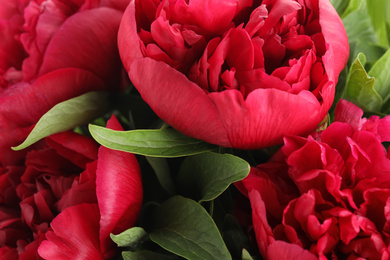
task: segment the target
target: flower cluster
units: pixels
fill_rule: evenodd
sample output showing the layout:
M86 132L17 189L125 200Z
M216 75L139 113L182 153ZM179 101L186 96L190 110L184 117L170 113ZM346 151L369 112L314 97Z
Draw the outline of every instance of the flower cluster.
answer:
M132 1L123 16L118 38L119 49L122 60L132 82L143 98L162 119L175 128L187 135L223 146L244 149L262 148L281 143L284 134L308 134L325 116L333 101L337 77L345 65L348 57L348 42L339 16L328 1L292 1L288 0L246 1L241 0L217 1L149 1Z
M108 259L114 257L116 248L110 238L110 233L119 233L133 226L137 218L142 202L142 186L139 165L134 155L102 147L98 148L97 143L91 138L72 132L63 132L48 137L33 149L26 154L24 165L18 166L8 165L1 168L1 223L0 256L4 259L53 259L75 259L82 253L88 259ZM117 130L123 130L115 117L108 122L108 127Z
M269 259L284 259L289 255L298 256L303 255L308 259L326 259L330 258L335 259L387 259L389 255L389 227L390 221L388 210L390 199L390 161L386 150L382 143L390 141L390 117L380 118L374 115L368 119L362 118L363 110L342 99L336 108L335 122L321 132L310 135L306 138L295 136L286 136L282 148L271 160L252 169L248 177L241 182L243 192L248 195L252 209L253 225L261 254Z
M390 78L386 72L390 69L390 20L388 12L390 1L269 0L0 0L0 259L177 259L321 259L390 259L390 157L387 146L390 141Z
M1 41L0 62L0 163L5 164L12 164L19 163L21 159L11 152L10 147L18 145L26 138L32 127L44 113L58 103L91 91L104 90L112 91L120 89L121 72L121 63L118 52L116 37L125 1L44 1L2 0L0 10ZM20 153L22 159L25 154Z

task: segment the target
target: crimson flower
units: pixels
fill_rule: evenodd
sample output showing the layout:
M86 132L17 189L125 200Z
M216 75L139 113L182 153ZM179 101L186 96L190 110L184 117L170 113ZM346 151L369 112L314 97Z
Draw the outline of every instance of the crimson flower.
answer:
M142 186L139 165L133 154L110 150L104 147L99 148L94 140L88 137L71 132L65 132L50 136L38 143L36 147L27 153L24 166L7 166L0 169L0 206L1 210L0 221L0 259L65 259L75 259L79 257L86 259L109 259L116 255L117 249L109 237L110 233L117 234L133 226L138 216L142 201ZM123 130L114 116L108 123L107 127L116 130ZM64 232L68 232L71 236L64 236Z
M335 86L340 72L347 62L349 50L346 34L341 20L328 0L266 0L262 1L230 0L225 1L167 0L132 0L125 11L119 30L118 41L121 57L130 79L143 98L161 119L186 135L219 145L245 149L255 149L282 143L283 134L295 134L300 135L310 133L325 116L333 101Z
M363 113L361 109L342 99L336 107L335 122L322 132L313 134L307 137L288 136L284 138L284 146L269 162L252 169L250 175L237 186L249 197L252 210L253 225L260 253L268 259L293 259L297 257L304 259L389 259L390 233L390 162L382 142L390 140L390 117L380 118L374 115L368 119L361 117Z
M127 3L123 0L92 1L36 0L29 1L19 0L0 0L0 152L0 164L7 165L11 164L22 163L25 152L19 152L19 156L9 148L21 143L41 116L58 103L90 91L105 90L118 90L120 86L121 71L122 65L118 54L116 37L123 10Z

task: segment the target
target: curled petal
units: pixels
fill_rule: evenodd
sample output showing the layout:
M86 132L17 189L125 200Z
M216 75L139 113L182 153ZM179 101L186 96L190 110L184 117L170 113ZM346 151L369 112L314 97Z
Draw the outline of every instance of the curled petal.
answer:
M119 233L131 227L133 227L138 216L142 202L143 193L139 166L134 154L112 150L102 146L99 149L96 177L96 191L101 218L100 221L100 239L102 248L102 252L106 252L112 244L110 237L110 233ZM114 116L107 123L108 128L116 130L124 130Z
M337 83L338 75L344 68L348 60L349 52L349 47L347 35L341 19L332 5L330 1L326 0L319 0L319 20L325 40L325 42L329 44L327 51L323 57L323 61L326 72L328 73L329 79Z

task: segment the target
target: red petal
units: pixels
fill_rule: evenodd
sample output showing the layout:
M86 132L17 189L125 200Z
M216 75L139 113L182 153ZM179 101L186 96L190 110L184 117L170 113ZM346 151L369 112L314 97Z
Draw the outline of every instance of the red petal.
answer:
M298 135L303 135L313 130L325 115L324 111L325 107L322 107L314 96L309 91L303 91L297 95L288 93L275 89L258 89L251 92L245 101L240 92L235 90L228 90L221 92L215 92L208 95L214 103L220 115L223 124L227 132L229 142L232 147L243 149L253 149L270 146L282 143L283 135L293 134ZM196 138L204 139L200 135Z
M328 50L323 57L323 63L330 80L337 83L338 78L339 74L344 68L348 60L349 54L349 47L347 35L341 19L332 5L329 0L319 0L319 22L321 26L321 31L325 38L325 42L329 44Z
M121 59L126 71L129 71L131 63L136 59L143 57L142 51L145 47L139 38L137 32L137 26L135 14L135 5L134 1L131 1L128 6L123 15L118 34L118 46L120 53Z
M259 192L255 190L249 191L249 198L251 203L252 211L252 216L255 233L260 252L263 256L267 255L268 248L270 244L272 244L275 240L272 230L268 223L267 219L266 208L264 203Z
M97 155L98 147L97 143L92 139L88 137L70 131L68 132L64 132L52 135L46 139L47 143L52 147L56 149L57 153L64 157L68 159L83 169L85 169L87 163L97 159Z
M356 131L360 129L363 123L362 117L363 115L363 110L354 104L345 100L342 99L338 101L338 102L335 109L335 122L337 121L347 123L351 125L353 127L354 131Z
M142 202L143 192L139 165L134 155L126 152L116 151L101 146L99 150L97 171L96 172L96 190L101 217L100 224L100 239L102 247L102 252L106 252L112 244L110 237L110 233L119 233L129 228L134 226L138 216ZM114 115L107 123L108 128L116 130L123 130Z
M80 12L68 18L51 40L47 48L39 74L40 75L59 69L72 67L87 70L102 78L106 83L107 87L116 87L115 80L119 78L118 72L120 72L121 66L117 48L117 43L116 38L122 13L116 10L107 8L97 8L90 10Z
M46 233L46 237L48 240L43 241L39 247L38 252L40 256L46 259L54 259L63 260L76 259L93 260L104 259L100 251L99 234L99 212L97 204L80 204L67 208L62 212L50 223L53 230Z
M275 241L275 242L271 244L268 248L267 259L272 260L294 260L298 259L303 260L316 260L318 259L315 255L299 246L295 244L285 243L287 242L281 241Z
M186 135L204 140L208 142L225 146L229 146L229 142L218 111L213 103L199 86L188 80L186 76L165 64L148 58L142 58L133 62L129 72L130 79L137 88L143 98L160 117L173 127Z

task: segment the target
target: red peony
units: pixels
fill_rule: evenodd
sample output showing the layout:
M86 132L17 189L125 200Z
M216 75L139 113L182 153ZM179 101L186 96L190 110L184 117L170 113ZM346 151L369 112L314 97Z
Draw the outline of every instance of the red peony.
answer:
M91 138L71 132L66 132L53 135L38 143L40 147L32 150L27 153L24 166L7 166L0 169L0 206L1 210L0 221L0 259L61 259L66 255L68 259L74 259L73 255L82 256L86 259L109 259L116 255L117 249L109 237L110 233L117 234L133 226L137 218L142 202L142 186L139 165L133 154L110 150L104 147L98 148L97 144ZM112 118L108 123L107 127L117 130L123 130L116 119ZM72 236L63 236L64 232Z
M120 88L121 68L121 62L118 54L116 37L123 9L127 4L125 0L90 0L86 1L42 0L0 0L0 156L0 165L6 165L20 163L23 159L24 153L20 151L19 156L9 148L19 144L24 140L32 127L42 115L59 102L75 97L90 91L103 90L116 90Z
M390 243L390 162L382 142L390 140L390 117L380 118L374 115L368 119L362 117L362 110L342 99L337 106L335 122L322 132L311 135L307 138L292 136L284 137L284 146L269 162L252 169L251 174L238 185L249 198L252 209L253 225L260 253L268 259L293 259L298 256L302 259L380 259L388 259L390 255L389 247Z
M336 82L339 74L347 62L349 50L347 38L342 22L328 0L270 0L258 1L230 0L226 1L144 0L132 0L124 13L119 32L118 40L120 55L131 80L143 98L159 116L170 125L187 135L219 145L245 149L256 149L281 143L284 134L309 134L325 116L333 101Z

